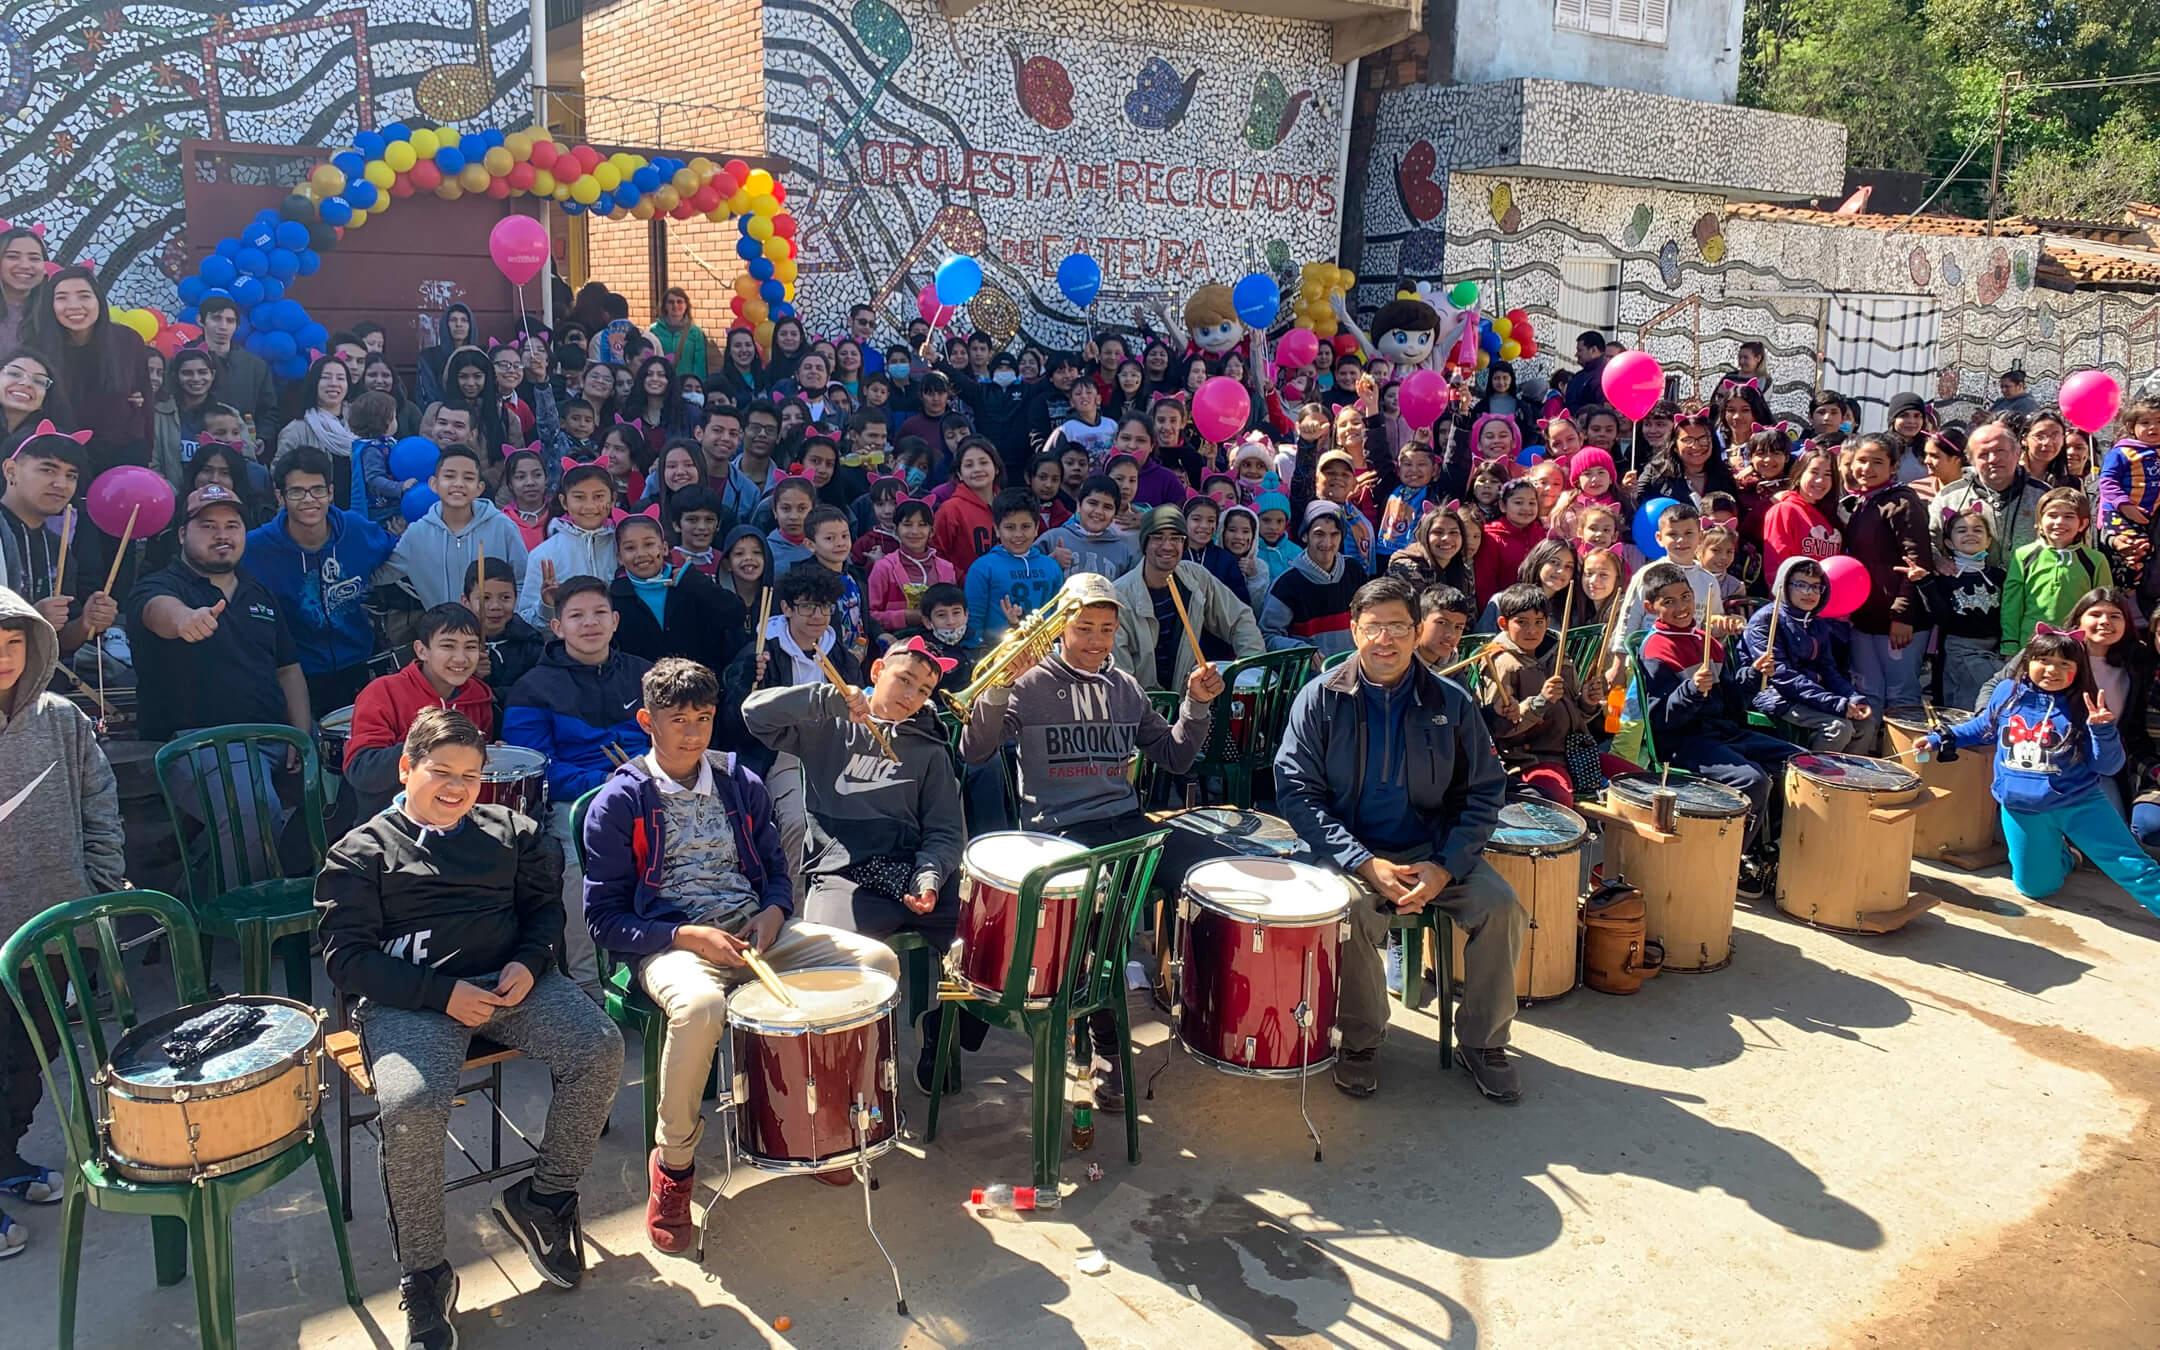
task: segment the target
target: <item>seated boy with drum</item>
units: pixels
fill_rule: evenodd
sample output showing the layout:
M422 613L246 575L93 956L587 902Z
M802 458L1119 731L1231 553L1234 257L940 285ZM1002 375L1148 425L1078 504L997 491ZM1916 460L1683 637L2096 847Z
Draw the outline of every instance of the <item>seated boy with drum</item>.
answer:
M1214 665L1201 659L1191 668L1175 724L1156 713L1138 680L1111 662L1125 602L1109 580L1085 571L1066 578L1059 594L1078 603L1064 628L1058 650L1004 685L983 691L958 742L962 758L971 763L986 762L1016 741L1021 822L1028 829L1058 834L1090 848L1124 841L1158 828L1144 816L1129 768L1138 753L1174 774L1188 770L1207 740L1213 703L1225 685ZM1096 1105L1107 1112L1124 1109L1124 1090L1113 1016L1106 1010L1090 1018ZM1224 847L1195 832L1172 829L1156 871L1157 884L1173 893L1192 863L1222 854Z
M1737 644L1741 663L1755 666L1767 652L1773 657L1769 678L1745 690L1753 709L1797 726L1810 733L1807 749L1818 752L1844 752L1868 726L1871 709L1844 673L1850 666L1851 625L1819 613L1828 595L1828 581L1818 562L1796 554L1780 564L1774 584L1776 599L1756 610Z
M1695 595L1689 577L1677 566L1659 561L1642 570L1642 590L1653 624L1640 649L1643 672L1642 704L1647 730L1661 760L1742 792L1751 802L1737 893L1747 899L1760 899L1767 887L1768 869L1762 846L1783 764L1799 747L1748 728L1743 683L1752 684L1772 665L1769 653L1734 673L1724 671L1725 648L1697 627Z
M357 798L357 820L366 820L389 805L399 786L399 769L405 738L417 713L429 707L452 708L467 717L487 737L493 725L493 695L486 682L475 677L483 650L480 620L465 604L450 602L426 610L418 620L413 647L414 661L395 672L369 681L356 699L343 767L345 782Z
M1418 596L1408 583L1392 575L1366 582L1349 604L1356 655L1304 686L1292 706L1274 764L1279 808L1316 855L1331 862L1353 886L1352 935L1343 945L1337 1023L1342 1039L1333 1079L1345 1094L1366 1098L1378 1090L1376 1054L1389 1020L1382 955L1394 918L1435 905L1467 933L1455 1056L1483 1095L1505 1103L1520 1100L1519 1078L1505 1051L1516 1010L1515 971L1528 921L1510 886L1480 859L1503 805L1506 780L1477 706L1455 682L1434 677L1417 659Z
M449 1319L459 1282L445 1255L444 1142L466 1058L476 1035L521 1052L546 1067L554 1087L535 1170L498 1197L492 1210L544 1279L566 1289L579 1283L584 1267L577 1189L619 1088L624 1046L616 1027L556 967L563 922L558 855L538 823L501 805L476 805L485 759L485 735L457 710L427 707L413 717L398 767L404 793L330 849L315 889L325 965L339 997L355 1000L353 1012L381 1113L382 1173L411 1347L440 1350L457 1344Z
M660 1073L656 1145L648 1159L647 1235L656 1250L673 1255L689 1248L695 1237L691 1216L696 1151L704 1129L701 1094L727 1026L727 991L753 977L744 953L760 952L776 971L819 966L862 966L898 980L898 961L883 943L845 930L794 921L794 888L765 784L732 754L709 750L722 689L711 670L683 658L665 658L644 673L636 719L653 748L616 768L593 799L584 822L584 915L593 943L631 965L641 986L669 1018ZM818 1173L833 1185L848 1184L849 1172Z
M965 841L960 786L941 728L927 705L939 683L956 666L917 635L871 663L869 694L824 682L758 690L746 699L741 713L748 731L773 750L793 754L802 764L808 805L805 913L813 922L882 940L905 930L925 935L934 953L944 954L958 933L960 862ZM935 1046L943 1008L933 1007L923 1022L915 1083L929 1096ZM960 1023L965 1049L979 1048L988 1024L966 1017ZM959 1087L957 1061L945 1090Z
M1525 582L1505 588L1493 601L1502 630L1490 642L1492 652L1479 691L1502 765L1527 788L1558 804L1573 807L1574 791L1568 765L1570 736L1587 735L1603 713L1603 673L1594 674L1586 686L1570 666L1561 636L1550 632L1543 586ZM1603 756L1603 771L1608 774L1632 772L1636 766L1615 756Z

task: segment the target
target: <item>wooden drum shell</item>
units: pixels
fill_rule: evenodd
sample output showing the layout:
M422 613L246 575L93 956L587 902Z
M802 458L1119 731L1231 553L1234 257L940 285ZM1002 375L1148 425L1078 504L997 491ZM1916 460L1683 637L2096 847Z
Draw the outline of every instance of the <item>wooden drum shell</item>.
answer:
M146 1089L132 1084L108 1068L97 1075L105 1149L114 1170L131 1179L148 1182L184 1181L238 1172L273 1157L312 1130L323 1098L321 1013L308 1009L316 1024L305 1046L267 1067L226 1082L211 1081L179 1089ZM291 1003L267 996L248 996L248 1002Z
M1746 833L1745 798L1737 796L1743 808L1728 817L1677 814L1671 836L1657 831L1654 808L1616 792L1606 795L1607 814L1622 827L1604 830L1602 873L1607 880L1620 875L1641 892L1646 908L1646 936L1664 945L1666 972L1705 973L1722 969L1730 963L1739 871Z
M1883 933L1902 925L1911 915L1911 865L1916 818L1933 794L1914 774L1909 787L1873 789L1827 782L1800 771L1799 760L1820 757L1800 756L1785 768L1785 794L1775 901L1779 911L1815 926L1852 933Z
M1891 717L1884 722L1888 750L1916 772L1938 801L1936 808L1920 812L1914 823L1912 857L1969 867L1993 865L2007 856L1999 809L1991 794L1992 745L1961 751L1953 762L1912 763L1910 752L1931 729L1924 724ZM1965 719L1963 710L1942 710L1953 723Z

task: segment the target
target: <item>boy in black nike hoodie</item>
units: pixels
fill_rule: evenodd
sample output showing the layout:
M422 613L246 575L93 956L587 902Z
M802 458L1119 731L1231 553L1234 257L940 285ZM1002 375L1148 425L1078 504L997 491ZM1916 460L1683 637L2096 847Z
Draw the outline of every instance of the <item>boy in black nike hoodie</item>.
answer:
M554 1086L536 1170L499 1196L493 1211L546 1280L574 1287L584 1270L576 1192L619 1086L624 1045L612 1022L557 969L555 946L563 927L559 859L537 823L501 805L475 805L486 740L473 722L453 710L429 708L414 715L399 770L405 790L389 807L348 833L329 853L315 886L325 964L339 997L351 1000L381 1114L382 1170L411 1346L440 1350L457 1342L449 1321L458 1281L444 1254L443 1145L463 1066L476 1035L520 1051L548 1067Z

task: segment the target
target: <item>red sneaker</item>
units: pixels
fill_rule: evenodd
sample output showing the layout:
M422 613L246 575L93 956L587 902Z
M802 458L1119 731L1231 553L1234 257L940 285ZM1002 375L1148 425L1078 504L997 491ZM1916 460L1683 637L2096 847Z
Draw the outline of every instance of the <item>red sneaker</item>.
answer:
M660 1153L656 1147L649 1156L649 1191L646 1219L649 1240L655 1249L664 1254L679 1254L691 1248L695 1236L691 1208L695 1187L694 1169L678 1178L663 1168Z

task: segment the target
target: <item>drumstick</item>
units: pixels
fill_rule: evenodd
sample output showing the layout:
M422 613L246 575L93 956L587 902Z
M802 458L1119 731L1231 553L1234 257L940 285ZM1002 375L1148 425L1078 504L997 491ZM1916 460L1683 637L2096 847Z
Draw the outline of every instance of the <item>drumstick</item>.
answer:
M1772 616L1769 623L1766 653L1770 658L1774 670L1775 661L1774 655L1779 613L1774 601L1771 608ZM1766 691L1770 683L1772 671L1765 671L1761 678L1761 689Z
M1487 659L1493 652L1492 644L1486 644L1470 656L1436 672L1437 676L1445 677Z
M1174 570L1166 579L1168 590L1192 651L1196 663L1205 663L1206 659L1202 653L1200 643L1192 624L1177 585Z
M474 589L484 592L486 577L486 563L487 559L484 538L476 536L477 559L476 576Z
M75 509L70 505L66 508L58 555L58 559L52 578L52 589L54 594L65 594L64 577L68 554L75 526Z
M755 948L745 946L742 953L743 960L759 981L775 998L788 1007L798 1007L796 1000Z
M760 644L764 641L771 614L773 595L773 588L769 586L761 586L761 605L755 637Z
M817 654L818 664L833 687L844 695L851 688L821 650ZM879 747L885 758L897 763L899 758L882 729L867 721L863 724Z
M132 539L132 533L139 511L139 503L132 508L113 560L104 588L103 593L109 595L117 580L118 573L124 560L126 548Z

